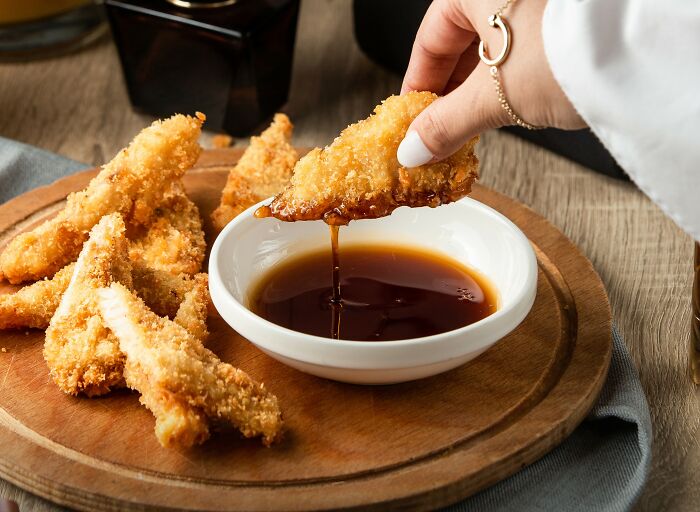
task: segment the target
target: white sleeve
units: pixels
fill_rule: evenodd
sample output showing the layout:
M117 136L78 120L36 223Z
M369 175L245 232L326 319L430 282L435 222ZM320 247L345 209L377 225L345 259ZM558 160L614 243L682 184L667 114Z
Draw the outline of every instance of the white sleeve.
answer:
M582 117L636 184L682 228L696 239L700 241L700 2L671 0L549 0L542 23L545 51L555 78Z

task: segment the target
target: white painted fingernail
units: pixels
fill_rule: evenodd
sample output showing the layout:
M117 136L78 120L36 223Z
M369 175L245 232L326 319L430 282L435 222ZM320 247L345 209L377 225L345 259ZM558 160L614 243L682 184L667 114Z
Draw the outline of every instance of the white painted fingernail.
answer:
M397 151L397 159L402 166L409 168L420 166L432 160L434 156L424 143L416 130L410 130L400 144Z

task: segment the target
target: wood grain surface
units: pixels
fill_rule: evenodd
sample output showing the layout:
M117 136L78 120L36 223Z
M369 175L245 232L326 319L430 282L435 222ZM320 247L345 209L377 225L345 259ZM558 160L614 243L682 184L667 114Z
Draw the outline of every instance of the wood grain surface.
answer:
M633 357L649 402L655 434L650 477L635 510L654 512L660 510L695 511L700 500L700 390L690 382L687 369L692 261L692 241L631 184L621 183L596 174L544 150L502 133L486 132L479 147L482 164L482 183L521 201L554 223L583 250L603 279L612 305L613 317ZM113 43L107 38L87 50L68 56L22 64L0 64L0 135L32 144L90 164L103 163L152 118L134 113L129 105ZM343 126L365 116L380 99L399 90L401 80L377 67L361 54L352 36L351 2L347 0L304 0L301 11L290 102L285 108L296 124L295 143L302 146L327 144ZM4 482L0 482L0 494L17 500L24 510L46 512L62 509Z
M301 373L271 359L230 329L218 315L210 316L208 346L228 362L232 362L266 384L279 398L286 418L287 436L281 444L267 450L256 440L241 440L235 435L220 434L200 448L182 451L162 449L153 435L154 417L139 404L135 393L119 392L97 399L67 397L50 381L42 355L43 331L0 331L2 390L0 397L0 475L31 491L82 510L128 510L146 506L188 510L302 510L362 508L393 510L408 507L426 510L447 505L508 476L553 448L578 425L595 401L606 377L611 351L611 313L602 282L580 251L547 221L523 205L478 185L471 195L505 214L523 229L534 245L540 269L537 298L531 312L518 328L481 357L453 371L424 380L394 386L356 386L329 381ZM17 232L53 214L68 193L82 189L97 171L86 171L16 198L0 207L0 248ZM217 203L229 168L240 155L240 149L207 152L184 178L186 189L206 220ZM208 221L204 227L210 245L216 235ZM15 288L5 283L0 285L0 294Z

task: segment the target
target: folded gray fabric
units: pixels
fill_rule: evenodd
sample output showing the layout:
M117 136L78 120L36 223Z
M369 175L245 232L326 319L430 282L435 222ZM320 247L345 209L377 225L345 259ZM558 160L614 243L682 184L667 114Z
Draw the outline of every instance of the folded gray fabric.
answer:
M86 165L31 146L0 137L0 204L5 202L19 194L40 186L49 184L61 177L71 174L76 171L87 167Z
M511 477L472 497L445 509L450 512L499 511L537 512L542 511L579 511L614 512L629 510L639 495L647 476L651 453L652 431L649 410L638 376L623 341L617 331L613 330L614 345L610 371L598 402L588 417L567 440L540 460ZM34 187L47 184L86 166L77 162L16 142L0 138L0 203Z
M580 511L613 512L629 510L639 496L647 477L651 455L652 429L648 406L637 373L621 336L613 329L613 349L611 367L599 400L585 421L558 447L538 461L507 479L471 497L443 510L451 512L494 511L542 512L557 511L576 512Z

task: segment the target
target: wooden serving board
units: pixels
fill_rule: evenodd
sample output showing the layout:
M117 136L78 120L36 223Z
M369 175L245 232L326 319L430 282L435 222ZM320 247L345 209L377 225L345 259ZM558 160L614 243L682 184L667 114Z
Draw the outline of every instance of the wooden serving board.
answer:
M537 299L529 316L516 330L477 359L453 371L416 382L387 386L357 386L328 381L298 372L266 356L228 327L219 316L210 317L211 349L263 382L279 397L288 428L285 442L267 449L256 440L243 440L236 433L218 434L201 447L187 451L164 450L156 441L152 414L139 405L137 394L126 391L95 399L67 397L51 382L42 354L43 331L0 331L0 401L0 476L47 499L82 510L166 509L173 510L308 510L362 508L381 510L405 508L428 509L453 503L503 479L546 454L573 431L593 405L605 379L611 354L611 314L604 287L590 263L560 231L528 208L487 188L476 186L472 196L505 214L525 232L535 247L540 269ZM68 192L83 188L96 170L79 173L0 205L0 244L57 211ZM217 202L228 170L241 154L238 150L207 151L185 179L186 188L204 216L209 244L214 239L208 217ZM14 288L1 284L0 293Z

